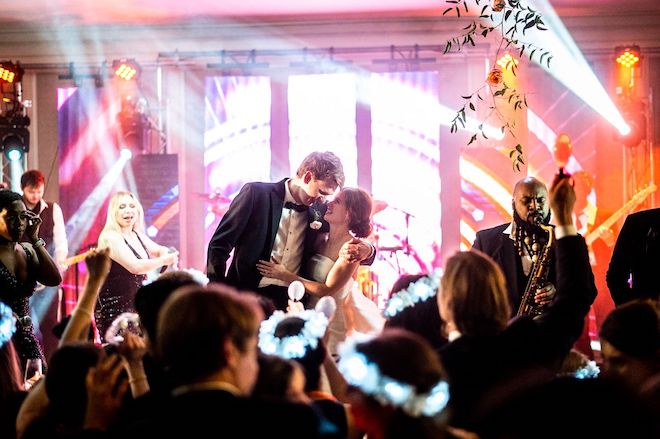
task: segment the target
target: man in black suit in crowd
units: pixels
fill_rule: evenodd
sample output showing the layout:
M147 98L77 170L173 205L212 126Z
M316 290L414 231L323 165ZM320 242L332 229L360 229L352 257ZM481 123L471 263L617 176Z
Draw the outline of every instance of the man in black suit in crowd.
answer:
M272 300L277 309L285 310L288 303L287 284L277 279L264 278L259 274L256 264L258 260L274 260L281 263L292 272L299 273L304 262L311 253L316 235L325 229L319 228L325 209L324 198L331 196L344 184L345 178L342 165L338 157L331 152L313 152L304 159L298 169L295 177L282 180L276 183L253 182L245 184L222 219L208 245L207 264L207 273L210 280L227 284L243 290L251 290ZM362 261L366 259L373 261L374 249L371 245L356 239L345 244L340 253L341 257L354 258ZM234 255L226 275L226 264L233 249Z
M632 214L627 217L617 239L607 273L606 280L612 298L616 306L635 299L651 298L658 300L660 292L660 282L658 278L660 263L660 209L651 209Z
M513 219L512 223L507 223L477 232L473 248L490 256L501 268L505 276L513 315L517 312L528 281L528 277L532 266L532 257L542 251L544 245L547 241L547 233L536 224L540 223L547 225L550 221L550 213L547 188L542 182L533 177L525 177L515 184L512 201ZM550 262L549 282L535 294L535 301L541 304L548 304L555 294L554 279L554 262Z

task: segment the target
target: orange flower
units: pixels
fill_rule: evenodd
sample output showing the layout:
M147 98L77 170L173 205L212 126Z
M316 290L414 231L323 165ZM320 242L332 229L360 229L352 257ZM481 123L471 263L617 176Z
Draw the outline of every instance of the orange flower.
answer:
M499 12L503 10L505 6L505 0L493 0L492 8L494 12Z
M503 79L503 75L501 69L499 68L493 68L489 73L486 80L488 84L492 86L496 86L502 83Z

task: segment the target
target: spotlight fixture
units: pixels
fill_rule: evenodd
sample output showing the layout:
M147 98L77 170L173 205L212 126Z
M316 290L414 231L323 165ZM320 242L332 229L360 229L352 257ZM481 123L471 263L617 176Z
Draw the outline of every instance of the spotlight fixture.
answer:
M618 55L616 59L617 63L624 67L629 68L635 67L640 60L640 50L638 46L631 46L629 47L617 48Z
M134 79L138 79L140 72L140 67L134 59L121 59L119 60L114 60L112 64L113 69L116 77L120 78L127 81L130 81Z
M511 55L508 51L504 55L497 60L497 64L503 69L511 70L513 67L517 67L519 63L519 61L513 57Z
M22 79L24 71L19 63L14 63L10 61L4 61L0 63L0 82L12 84L15 83L19 83Z
M4 126L0 126L0 149L9 161L16 161L21 160L26 153L29 152L29 132L26 126L20 126L6 125Z

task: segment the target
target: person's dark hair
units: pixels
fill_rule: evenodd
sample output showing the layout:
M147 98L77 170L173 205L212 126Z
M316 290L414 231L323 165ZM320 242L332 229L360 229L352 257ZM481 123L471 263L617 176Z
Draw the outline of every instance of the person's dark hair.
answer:
M510 314L510 305L507 294L505 278L499 266L488 256L476 250L472 250L468 252L458 252L448 259L441 282L441 299L448 303L449 311L457 328L463 335L478 336L485 336L498 334L507 326Z
M304 356L300 358L295 359L302 367L306 379L305 388L305 392L319 390L320 386L321 367L326 355L325 347L321 339L316 348L312 349L308 348ZM306 322L299 317L292 316L282 320L277 326L274 333L275 337L282 338L289 336L294 336L300 334Z
M651 358L660 356L660 306L657 301L649 299L643 300L639 299L629 302L614 309L607 315L600 329L600 338L606 341L624 354L639 358Z
M426 394L440 381L445 379L445 374L439 359L428 342L416 335L401 329L385 329L380 336L365 342L356 344L356 351L362 353L368 360L376 365L382 374L401 383L411 385L417 394ZM443 432L437 423L446 420L446 413L442 412L434 418L421 416L416 418L410 417L402 409L398 409L386 419L385 434L386 439L410 437L422 438L443 437ZM368 395L364 394L369 404L377 406L382 404Z
M258 357L259 371L255 385L252 392L252 396L257 398L270 400L281 401L285 400L287 396L287 392L296 366L292 361L277 356L260 353Z
M15 192L8 190L2 190L0 193L0 212L4 209L8 209L10 205L16 201L22 201L22 196Z
M340 192L343 196L348 215L348 226L350 231L354 233L356 237L363 238L369 236L372 230L371 220L372 200L370 195L365 191L359 188L345 188Z
M442 334L442 328L443 324L438 307L436 295L425 300L418 302L411 306L404 309L395 315L386 319L384 326L386 328L399 328L407 330L416 334L427 340L436 350L445 344L447 340ZM423 274L404 274L397 279L393 285L390 294L390 298L396 293L404 290L414 283L427 275Z
M258 332L260 310L255 300L245 294L239 294L231 287L219 284L211 284L207 287L191 286L180 288L166 300L158 316L156 340L156 354L175 385L185 384L207 376L227 366L227 362L223 348L225 341L229 339L240 351L247 351L249 342Z
M173 271L164 273L151 283L141 286L137 291L135 298L135 307L140 319L141 325L152 343L156 341L156 329L158 313L164 303L171 294L180 287L192 285L198 285L191 274L184 271Z
M84 418L87 401L86 376L89 369L96 366L102 354L102 348L90 343L75 343L62 346L55 351L49 363L49 368L45 380L45 389L50 402L49 406L51 413L58 422L71 427L81 427Z
M307 171L311 172L317 180L328 181L334 181L338 187L343 187L345 181L345 177L342 164L338 156L329 151L324 152L312 152L303 160L298 169L296 175L301 178Z
M28 186L37 187L45 183L45 176L41 171L34 169L25 172L21 177L20 185L21 189L23 189Z

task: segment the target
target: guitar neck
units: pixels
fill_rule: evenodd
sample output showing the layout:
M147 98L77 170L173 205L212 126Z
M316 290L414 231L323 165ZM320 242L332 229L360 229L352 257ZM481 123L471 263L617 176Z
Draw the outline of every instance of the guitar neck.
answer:
M615 212L593 231L585 236L586 245L590 245L604 233L622 217L628 212L645 200L648 195L656 190L656 185L652 182L648 187L636 193L631 199Z
M82 261L90 254L96 249L91 249L85 252L71 257L66 259L63 264L63 265L68 266L67 267L78 263Z

